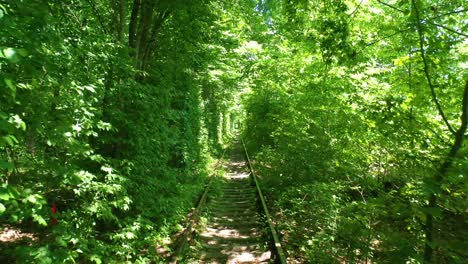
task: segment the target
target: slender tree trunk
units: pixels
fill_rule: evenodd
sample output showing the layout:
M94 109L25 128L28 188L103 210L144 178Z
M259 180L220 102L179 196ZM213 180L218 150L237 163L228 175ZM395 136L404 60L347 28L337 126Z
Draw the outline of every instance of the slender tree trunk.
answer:
M142 60L142 65L141 69L142 71L146 70L147 67L153 56L154 52L157 47L157 43L158 37L159 32L164 23L169 16L171 12L169 10L165 10L160 12L159 13L152 25L150 38L147 41L147 45L145 46L145 50L143 51Z
M434 177L435 183L437 187L440 186L441 182L448 173L458 152L463 144L468 124L468 79L465 85L463 97L462 108L461 120L462 122L460 128L456 131L455 136L454 142L446 158L442 164L438 172ZM431 263L433 255L434 231L434 217L430 210L428 210L426 214L425 232L426 240L424 252L424 263ZM428 209L436 208L437 204L437 198L435 193L432 193L429 198Z
M142 4L141 16L140 17L136 43L135 64L135 68L138 70L143 70L144 67L143 60L145 53L146 48L149 40L153 18L153 14L154 4L151 0L145 0Z
M439 188L443 180L446 176L453 163L456 156L463 143L468 124L468 80L466 81L463 94L461 114L461 124L458 130L455 131L450 124L437 97L434 84L433 84L428 63L425 52L425 45L424 26L421 19L420 12L418 8L419 0L412 0L412 6L416 21L415 22L416 29L419 37L419 42L420 54L424 67L424 72L431 94L433 101L436 106L439 113L447 127L454 137L454 141L449 152L438 171L433 178L435 187ZM440 192L436 190L430 194L426 212L426 219L424 228L425 238L425 246L423 256L424 263L432 263L434 247L434 216L432 210L437 207L437 193Z
M150 0L134 0L129 25L129 39L128 39L130 50L130 56L134 61L134 67L138 72L135 78L138 82L143 80L143 74L152 58L156 47L158 33L167 18L169 17L171 10L166 8L157 12L155 4L158 1Z
M127 0L121 0L119 1L118 10L119 20L118 33L117 31L118 37L118 41L123 44L124 34L126 22L127 10Z
M134 0L130 19L129 26L129 35L128 39L129 43L128 44L131 50L131 55L135 54L134 53L134 49L136 48L136 38L138 22L138 19L140 11L141 0Z

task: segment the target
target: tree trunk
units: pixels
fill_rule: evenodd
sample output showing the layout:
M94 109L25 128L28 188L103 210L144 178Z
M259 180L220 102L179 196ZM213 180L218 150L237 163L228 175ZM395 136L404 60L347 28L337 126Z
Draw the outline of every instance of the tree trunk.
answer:
M132 50L131 53L132 57L134 53L134 49L136 48L136 32L138 24L138 18L140 10L141 0L134 0L130 19L129 26L129 42L128 44L131 50Z
M143 68L143 59L146 48L148 44L148 38L150 34L151 26L153 18L153 10L154 4L151 0L147 0L142 3L142 8L140 17L139 21L135 52L135 68L141 71Z
M123 43L123 39L124 35L126 20L127 12L127 1L125 0L120 0L119 5L119 20L118 37L118 41L121 43Z
M434 178L436 186L439 187L443 179L447 174L458 152L462 146L464 141L465 133L467 129L468 123L468 79L465 84L462 105L461 124L460 128L456 131L454 143L452 145L451 149ZM426 240L424 252L424 263L431 263L433 254L434 230L434 217L430 209L437 207L437 200L436 193L432 193L430 196L426 214L425 232Z

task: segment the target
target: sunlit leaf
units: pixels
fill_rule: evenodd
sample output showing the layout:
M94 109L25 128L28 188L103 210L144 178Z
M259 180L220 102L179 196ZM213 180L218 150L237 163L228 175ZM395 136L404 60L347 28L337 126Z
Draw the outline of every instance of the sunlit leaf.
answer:
M1 52L2 56L8 60L13 63L17 63L19 60L18 51L12 48L3 48Z

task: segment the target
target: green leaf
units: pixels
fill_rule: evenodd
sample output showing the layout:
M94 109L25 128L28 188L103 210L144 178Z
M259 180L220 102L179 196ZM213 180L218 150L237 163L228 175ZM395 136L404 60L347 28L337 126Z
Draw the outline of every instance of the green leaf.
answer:
M96 263L97 264L101 264L102 262L101 257L97 255L92 255L90 258L90 260Z
M0 200L9 200L11 196L10 195L7 191L7 190L3 188L1 189L0 190Z
M0 4L0 9L2 16L1 14L0 18L2 18L4 14L8 14L7 10L4 5Z
M18 140L12 135L6 135L8 136L4 136L1 138L3 141L4 142L11 146L14 146L17 142L18 144ZM1 140L0 142L1 144Z
M28 55L28 51L25 49L17 49L18 54L24 57L26 57Z
M9 87L13 94L13 95L16 94L16 86L11 79L9 79L5 78L4 80L6 85L8 86L6 87Z
M32 203L36 203L37 201L36 196L34 195L30 195L25 199L28 201Z
M33 216L33 220L39 224L43 226L47 226L47 223L45 219L40 215L34 214Z
M17 51L15 49L11 48L4 48L2 51L2 56L8 60L13 63L17 63L19 61L19 57Z
M14 115L10 117L9 122L15 125L15 127L24 131L26 130L26 125L24 121L17 115Z
M14 168L14 165L12 163L0 160L0 167L1 169L5 169L10 172L12 172Z
M52 259L49 257L50 253L48 246L44 246L33 252L32 251L32 255L34 255L34 259L36 260L36 263L46 264L50 264L53 263Z
M3 214L5 212L6 208L1 202L0 204L0 214Z
M93 93L95 93L96 92L94 87L90 85L86 85L88 86L84 86L85 89Z
M109 174L112 173L113 169L110 167L106 166L102 166L101 169L103 171Z

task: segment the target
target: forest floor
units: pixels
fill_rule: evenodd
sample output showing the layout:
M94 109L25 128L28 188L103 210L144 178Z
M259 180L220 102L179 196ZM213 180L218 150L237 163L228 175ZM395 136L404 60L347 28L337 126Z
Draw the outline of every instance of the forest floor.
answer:
M23 228L7 225L2 225L2 229L0 231L0 263L16 263L16 248L19 246L27 247L27 246L32 244L38 242L39 239L38 234L34 233L31 228Z
M257 196L249 178L248 168L242 154L241 145L236 143L232 152L230 159L224 166L225 174L220 183L216 185L213 191L211 191L204 213L204 220L202 225L198 228L196 236L190 250L188 263L232 263L271 263L271 255L260 216L258 212L257 201Z

